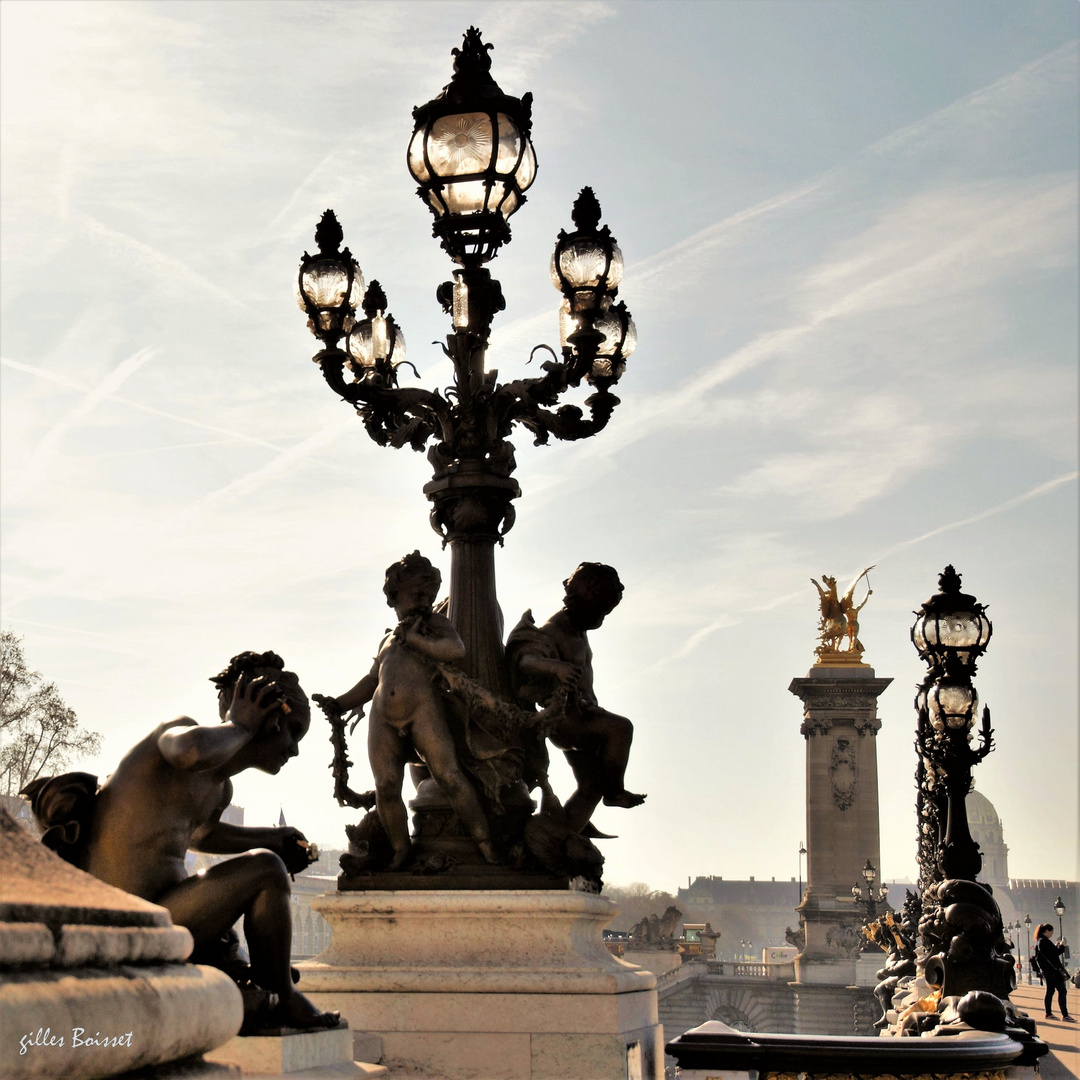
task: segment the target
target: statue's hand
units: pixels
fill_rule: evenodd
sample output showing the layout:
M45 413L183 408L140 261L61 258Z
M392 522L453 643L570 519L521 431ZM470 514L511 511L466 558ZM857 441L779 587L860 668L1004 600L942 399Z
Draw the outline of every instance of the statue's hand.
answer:
M261 676L251 679L238 679L234 689L231 703L224 720L253 734L257 733L273 710L281 706L283 701L278 689L269 677Z
M584 673L580 666L568 661L558 660L551 660L549 669L550 673L568 688L573 688Z
M286 826L273 829L275 835L272 845L267 845L280 856L291 875L301 872L307 868L311 861L310 854L310 845L302 832L293 827Z

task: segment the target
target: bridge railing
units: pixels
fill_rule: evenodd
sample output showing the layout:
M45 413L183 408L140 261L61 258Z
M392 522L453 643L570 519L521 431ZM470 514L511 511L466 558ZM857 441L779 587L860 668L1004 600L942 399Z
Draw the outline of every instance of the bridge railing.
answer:
M781 981L792 981L795 977L794 963L790 961L782 961L764 962L707 960L707 974L731 977L752 978Z

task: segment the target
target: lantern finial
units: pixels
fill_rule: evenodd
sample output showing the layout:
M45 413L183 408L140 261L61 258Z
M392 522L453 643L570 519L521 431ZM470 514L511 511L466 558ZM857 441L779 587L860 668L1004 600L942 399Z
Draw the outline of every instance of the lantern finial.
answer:
M333 210L325 210L315 231L315 240L318 245L321 254L337 254L343 239L343 231Z
M939 576L938 585L942 593L947 594L959 594L961 589L961 576L950 563Z
M601 208L592 188L586 185L580 192L573 205L572 216L575 225L579 231L597 231L601 217Z
M381 311L385 311L387 304L387 299L385 293L377 279L372 279L367 288L363 303L363 309L368 318L372 318Z
M469 27L463 37L463 45L461 49L455 48L451 50L454 57L454 66L455 78L459 75L465 78L476 78L489 72L491 67L491 59L488 53L495 47L490 43L482 43L481 32L477 27Z

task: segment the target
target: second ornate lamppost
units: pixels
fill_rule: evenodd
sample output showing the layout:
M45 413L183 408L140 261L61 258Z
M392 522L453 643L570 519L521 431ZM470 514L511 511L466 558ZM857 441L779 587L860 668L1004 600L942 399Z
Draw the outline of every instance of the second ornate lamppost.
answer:
M918 713L917 746L919 753L919 856L921 889L942 878L975 878L981 868L981 855L968 827L965 801L972 784L971 768L989 754L993 745L989 709L983 709L980 746L976 749L969 745L978 709L978 696L972 683L977 661L989 643L993 628L983 606L974 597L961 592L961 577L950 565L939 575L939 592L922 605L911 631L911 639L929 669L915 699Z
M853 885L851 891L856 903L865 905L867 922L871 922L875 919L877 912L877 903L886 901L888 897L888 887L883 883L875 888L877 870L872 861L868 858L861 872L865 885L861 886L858 882Z
M911 632L912 642L929 668L917 694L919 860L922 913L919 930L927 955L923 971L930 984L939 988L942 999L980 990L1006 1000L1017 981L1000 911L990 889L975 880L983 864L978 846L970 834L965 801L972 784L972 768L993 750L989 709L982 709L979 746L971 745L979 703L973 683L977 663L990 640L992 627L983 604L961 590L961 577L951 565L939 577L939 591L921 606Z
M301 259L297 298L323 348L313 357L329 386L358 412L370 436L381 445L427 449L434 476L423 490L431 503L430 524L452 550L448 616L466 645L465 672L495 693L503 693L501 620L495 592L494 550L514 523L513 500L520 496L510 435L515 424L528 429L536 443L587 438L603 429L620 400L612 393L636 342L634 324L624 304L615 301L623 271L622 253L607 226L600 227L601 210L591 188L583 189L573 207L574 231L560 232L551 263L552 278L563 297L559 318L562 355L542 363L542 376L500 383L485 362L492 317L506 306L500 286L485 266L511 238L509 219L523 204L538 169L531 138L531 93L518 98L504 93L491 76L490 45L471 27L454 53L454 76L439 96L416 108L407 159L419 196L434 216L433 233L457 267L435 295L453 324L443 350L454 365L454 385L442 391L398 386L398 371L404 359L404 337L389 310L384 290L373 280L367 287L332 210L326 211L315 234L317 252ZM557 404L562 393L585 382L594 390L581 407Z

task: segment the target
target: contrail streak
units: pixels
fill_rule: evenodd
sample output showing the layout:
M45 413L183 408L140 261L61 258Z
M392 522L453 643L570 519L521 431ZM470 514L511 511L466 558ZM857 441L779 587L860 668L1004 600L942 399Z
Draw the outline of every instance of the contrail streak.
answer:
M957 528L976 523L987 518L1012 509L1032 499L1048 494L1064 484L1077 480L1080 472L1072 471L1046 481L1018 496L982 511L972 516L945 524L913 538L901 542L887 549L877 557L877 562L887 558L901 551L934 537Z
M1080 472L1074 470L1043 482L1017 496L965 518L946 523L919 535L897 543L870 560L878 564L900 552L946 532L976 523L1013 509L1033 499L1049 494L1065 484L1077 481ZM648 668L638 673L631 681L649 679L668 664L684 658L714 632L740 625L744 619L723 614L690 635L677 650L658 660ZM746 609L755 613L770 610L804 596L804 590L799 590L776 596L766 602Z
M190 418L169 413L145 404L109 393L106 400L156 416L190 426L228 436L236 440L254 444L277 452L281 449L277 444L236 431L201 422ZM87 393L88 389L84 385L48 370L6 358L0 358L0 365L24 372L57 384Z

